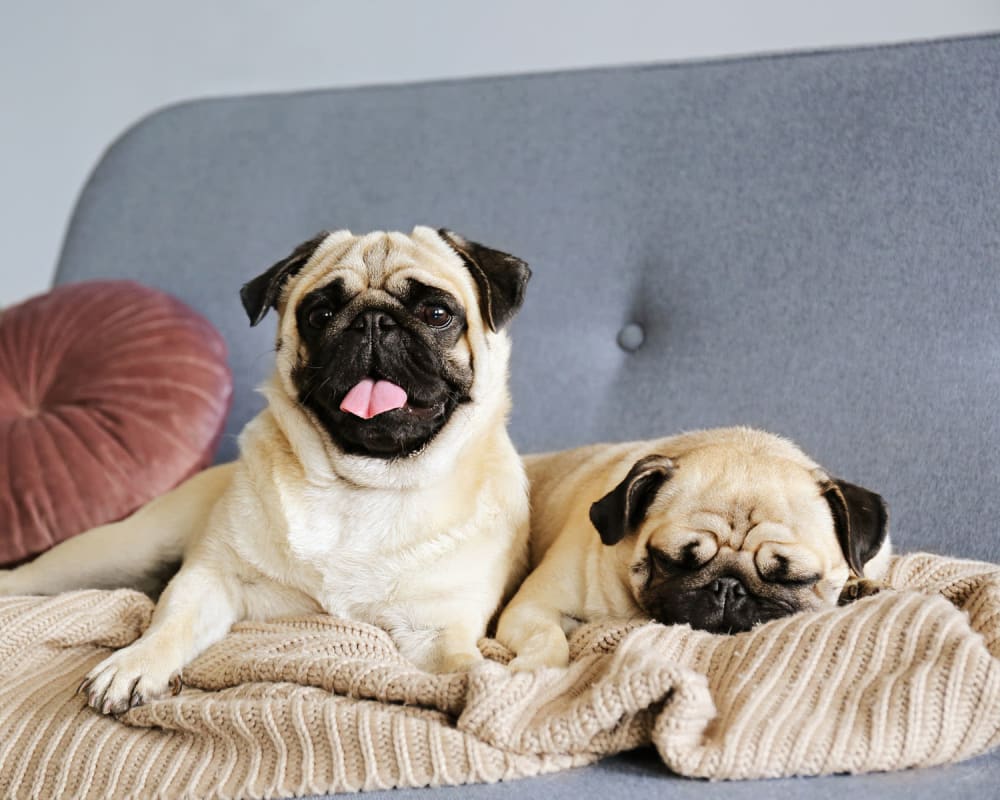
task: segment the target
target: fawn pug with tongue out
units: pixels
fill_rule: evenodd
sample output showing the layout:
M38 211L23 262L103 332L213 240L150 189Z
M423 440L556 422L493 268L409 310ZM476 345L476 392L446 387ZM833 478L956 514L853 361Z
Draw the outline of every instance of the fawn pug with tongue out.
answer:
M476 644L504 597L512 591L527 566L528 497L524 470L507 434L509 340L503 328L521 304L530 272L522 260L443 231L418 226L412 233L322 233L243 287L241 299L254 326L273 308L279 312L275 372L262 388L268 406L242 430L238 461L205 471L122 522L83 533L23 567L0 577L0 593L51 593L72 588L130 586L148 589L165 562L181 558L181 566L160 597L150 625L140 639L95 666L82 685L91 707L115 714L169 691L186 663L226 633L234 621L320 611L381 626L417 666L432 671L462 670L480 658Z

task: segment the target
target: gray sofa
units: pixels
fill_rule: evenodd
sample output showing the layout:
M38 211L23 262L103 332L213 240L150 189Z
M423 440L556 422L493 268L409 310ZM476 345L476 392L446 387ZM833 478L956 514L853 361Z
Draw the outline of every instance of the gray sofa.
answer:
M200 101L169 108L140 122L112 145L85 186L66 238L56 282L124 276L171 291L215 321L229 342L237 396L218 458L233 457L236 433L262 403L252 390L271 368L272 328L249 329L237 296L239 285L322 227L405 228L417 223L445 226L524 257L535 271L524 310L514 325L512 434L527 453L593 441L654 436L697 427L746 423L788 434L834 473L881 491L890 504L896 546L1000 561L1000 36L892 47L507 78ZM845 792L910 798L991 797L1000 793L1000 755L946 768L882 775L713 785L673 778L650 753L636 752L568 773L508 784L433 790L432 796L841 797Z

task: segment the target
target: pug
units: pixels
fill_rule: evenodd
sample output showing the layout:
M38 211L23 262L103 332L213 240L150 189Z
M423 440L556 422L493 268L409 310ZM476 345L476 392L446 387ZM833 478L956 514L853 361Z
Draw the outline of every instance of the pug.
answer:
M605 618L650 617L664 624L684 624L715 633L743 632L758 624L801 611L823 608L876 591L890 559L887 509L879 494L831 477L789 440L751 428L727 428L695 432L656 441L596 446L526 458L531 488L531 555L534 568L498 620L497 638L516 653L513 669L567 665L567 634L579 624Z
M259 324L271 308L277 309L276 370L262 388L267 407L242 430L238 461L205 471L127 519L80 535L0 579L0 593L50 593L75 588L131 585L149 590L166 564L179 557L182 564L158 600L150 626L137 641L96 665L81 686L93 708L114 715L177 688L182 667L241 620L320 612L382 626L413 664L430 671L460 671L481 658L476 644L504 598L511 593L527 568L528 495L524 468L507 434L509 338L503 329L522 303L530 271L522 260L446 231L417 226L411 233L320 233L243 287L241 297L251 325Z

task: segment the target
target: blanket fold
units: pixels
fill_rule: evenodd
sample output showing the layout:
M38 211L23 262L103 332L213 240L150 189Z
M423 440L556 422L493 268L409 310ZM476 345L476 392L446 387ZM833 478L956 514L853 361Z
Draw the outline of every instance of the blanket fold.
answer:
M86 708L74 690L88 670L113 649L135 640L149 621L153 603L135 592L76 592L54 598L0 598L0 796L156 797L266 797L506 780L584 765L609 754L651 743L672 772L693 777L732 779L889 770L959 761L997 747L1000 735L1000 566L918 553L894 559L888 578L893 589L844 608L787 617L732 637L637 621L587 625L572 635L570 668L513 674L503 666L511 655L493 639L480 642L486 659L467 674L428 675L401 658L387 634L377 628L323 616L242 623L185 669L182 694L131 710L119 719L104 718Z

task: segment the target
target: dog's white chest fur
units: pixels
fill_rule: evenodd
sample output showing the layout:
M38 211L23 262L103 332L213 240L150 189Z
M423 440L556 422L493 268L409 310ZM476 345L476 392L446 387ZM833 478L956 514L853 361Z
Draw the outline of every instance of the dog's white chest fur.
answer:
M425 565L427 558L420 559L414 550L427 549L428 532L422 528L418 511L405 495L375 490L334 490L324 487L297 492L287 506L287 543L289 558L298 563L297 575L303 565L316 581L308 590L324 610L333 615L371 623L400 597L398 582Z
M503 590L510 567L523 559L526 506L510 508L500 500L510 494L507 490L481 492L476 502L464 502L465 487L447 478L436 485L399 490L367 488L336 478L319 482L305 481L296 469L289 478L273 467L277 453L258 452L269 468L234 481L234 508L219 510L226 523L215 529L222 539L209 544L221 559L236 555L225 571L237 571L248 590L244 592L246 617L265 618L321 609L334 616L379 625L391 633L404 652L420 664L435 661L431 650L439 636L441 618L489 617ZM246 517L248 512L255 518L268 520L266 525L231 524ZM497 530L516 531L513 535L496 535Z

